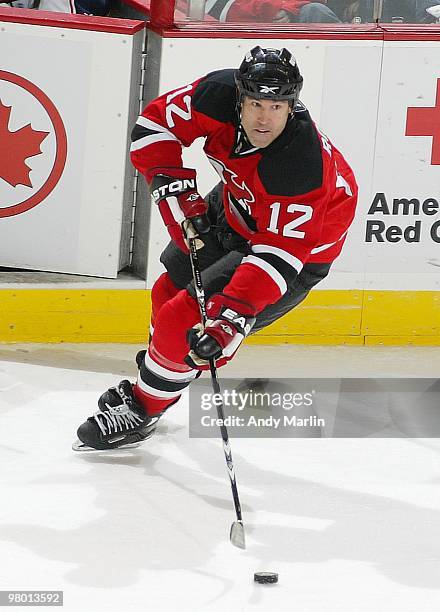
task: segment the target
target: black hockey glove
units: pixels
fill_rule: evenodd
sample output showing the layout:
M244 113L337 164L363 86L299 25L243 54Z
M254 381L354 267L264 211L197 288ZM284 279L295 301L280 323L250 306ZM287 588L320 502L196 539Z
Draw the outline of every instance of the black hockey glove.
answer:
M210 359L217 359L221 357L230 357L239 347L244 338L249 334L256 320L255 310L250 304L223 294L216 294L211 297L206 305L207 319L205 327L200 324L189 330L187 338L191 349L184 361L191 367L195 368L208 365Z

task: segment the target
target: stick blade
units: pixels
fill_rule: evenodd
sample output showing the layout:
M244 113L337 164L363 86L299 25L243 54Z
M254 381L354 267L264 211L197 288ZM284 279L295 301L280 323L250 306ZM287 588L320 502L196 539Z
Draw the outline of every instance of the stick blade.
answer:
M230 540L233 545L239 548L244 549L246 548L245 541L245 535L244 526L242 521L236 521L231 525L230 536Z

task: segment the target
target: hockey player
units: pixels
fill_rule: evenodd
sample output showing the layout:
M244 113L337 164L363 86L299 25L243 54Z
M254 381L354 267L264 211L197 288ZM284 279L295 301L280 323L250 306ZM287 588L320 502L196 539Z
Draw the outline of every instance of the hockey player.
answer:
M152 287L152 325L154 329L148 349L137 356L139 375L135 385L126 380L105 392L98 401L99 410L79 427L75 450L108 449L131 446L151 436L161 415L178 400L182 392L201 372L213 357L219 367L232 357L245 337L270 324L302 302L312 288L328 274L331 264L340 253L355 212L357 188L353 173L341 154L315 124L299 98L304 79L288 49L263 49L258 46L247 53L238 70L228 69L215 71L194 82L157 98L145 108L132 133L131 160L144 176L172 240L160 257L166 269ZM204 151L222 181L204 198L198 193L195 171L182 165L182 149L201 136L205 138ZM198 235L199 257L207 302L208 321L202 330L186 240L188 230Z

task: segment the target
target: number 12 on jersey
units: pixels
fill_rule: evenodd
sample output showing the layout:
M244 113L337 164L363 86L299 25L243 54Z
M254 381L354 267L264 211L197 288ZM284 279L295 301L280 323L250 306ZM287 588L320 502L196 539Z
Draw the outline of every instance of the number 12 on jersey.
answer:
M287 205L287 213L301 213L299 216L279 227L281 204L280 202L275 202L270 205L271 213L270 222L267 230L273 233L282 235L286 237L297 238L303 239L305 236L305 232L297 229L311 219L313 214L313 207L309 205L294 203Z

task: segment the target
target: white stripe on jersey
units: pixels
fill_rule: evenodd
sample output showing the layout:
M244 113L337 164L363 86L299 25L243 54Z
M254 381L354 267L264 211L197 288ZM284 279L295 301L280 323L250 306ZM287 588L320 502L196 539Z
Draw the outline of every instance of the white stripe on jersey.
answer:
M151 120L146 118L142 116L139 116L136 124L146 128L153 131L166 133L169 134L172 139L178 140L176 136L172 133L164 126L156 123Z
M169 207L171 213L175 221L180 225L185 221L185 217L179 205L177 198L174 196L170 196L165 199Z
M269 253L275 255L290 265L299 273L303 266L303 262L291 254L281 248L263 244L261 244L252 246L252 251L255 253Z
M158 376L166 380L176 382L190 382L195 378L197 374L197 370L190 370L187 372L176 372L168 369L160 365L149 356L148 351L145 356L145 364L148 369L149 370Z
M146 383L142 380L139 373L137 382L138 386L145 392L150 395L154 397L169 399L172 399L181 395L182 390L177 392L175 391L171 392L169 391L165 391L152 387Z
M325 250L331 247L344 238L348 232L348 228L341 236L339 239L331 243L325 244L315 248L311 250L311 254L315 254Z
M130 150L131 152L136 151L144 147L148 146L157 142L166 141L176 141L178 140L169 133L161 133L159 134L154 134L143 137L135 141L131 145Z
M242 260L240 265L244 263L249 263L254 265L262 269L269 275L279 288L281 295L285 294L287 290L287 284L285 280L281 274L270 264L264 260L256 256L252 255L248 255Z

